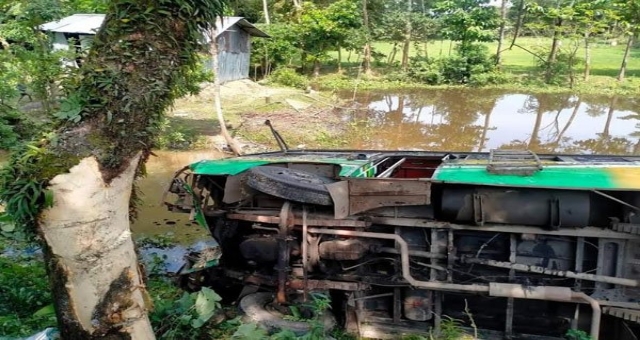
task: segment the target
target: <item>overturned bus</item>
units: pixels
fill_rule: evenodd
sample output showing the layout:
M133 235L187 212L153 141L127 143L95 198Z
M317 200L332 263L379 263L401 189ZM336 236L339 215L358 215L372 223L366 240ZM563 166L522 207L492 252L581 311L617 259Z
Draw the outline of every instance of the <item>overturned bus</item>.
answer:
M193 285L207 282L217 289L231 292L249 318L270 328L287 328L303 334L309 325L284 317L287 305L319 290L331 296L332 310L322 317L327 328L338 325L367 338L395 338L404 334L437 334L444 320L458 320L479 332L481 338L536 339L559 339L573 329L590 334L592 339L636 339L634 333L640 310L640 157L581 155L538 155L529 151L497 150L486 153L400 151L290 150L275 132L283 151L196 162L177 172L163 201L174 212L187 212L209 231L220 247L197 255L184 271Z

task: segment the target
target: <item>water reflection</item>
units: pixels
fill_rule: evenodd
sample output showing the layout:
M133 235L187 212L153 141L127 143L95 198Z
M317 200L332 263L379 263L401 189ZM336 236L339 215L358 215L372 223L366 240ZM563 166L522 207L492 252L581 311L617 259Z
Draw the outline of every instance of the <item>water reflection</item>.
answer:
M638 99L632 98L562 94L515 94L497 90L475 89L448 89L444 90L423 90L392 94L371 92L361 94L356 100L370 109L351 112L348 119L355 123L358 133L354 133L349 146L355 148L447 150L460 151L486 151L497 148L528 148L537 152L621 154L640 153L640 109Z

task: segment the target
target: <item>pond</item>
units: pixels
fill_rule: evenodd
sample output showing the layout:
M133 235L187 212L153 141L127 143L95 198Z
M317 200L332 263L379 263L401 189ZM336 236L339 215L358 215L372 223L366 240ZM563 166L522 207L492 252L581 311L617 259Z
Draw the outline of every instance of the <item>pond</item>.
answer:
M348 142L350 147L366 149L411 149L447 151L487 151L498 148L527 148L536 152L559 153L640 154L640 99L636 98L588 95L522 93L508 93L498 90L476 89L447 89L443 90L422 90L393 93L385 92L366 92L355 95L356 101L369 110L352 110L344 119L351 124L355 124L357 133L352 134ZM353 93L341 93L344 98L353 98Z

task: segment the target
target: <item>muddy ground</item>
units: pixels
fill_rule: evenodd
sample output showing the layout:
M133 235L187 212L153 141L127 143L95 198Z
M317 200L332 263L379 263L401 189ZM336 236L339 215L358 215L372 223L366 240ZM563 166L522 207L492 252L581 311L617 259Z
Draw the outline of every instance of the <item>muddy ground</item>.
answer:
M273 125L283 136L290 147L313 148L331 146L340 147L340 136L345 134L346 124L342 124L342 118L346 103L340 102L334 94L262 85L248 80L243 80L224 84L221 91L223 112L230 131L242 144L246 152L277 150L277 145L268 128L264 124L267 119L271 121ZM185 97L177 101L174 108L169 114L172 123L192 129L197 134L205 137L205 146L223 149L226 144L220 134L220 130L213 104L213 85L203 83L202 90L198 95Z

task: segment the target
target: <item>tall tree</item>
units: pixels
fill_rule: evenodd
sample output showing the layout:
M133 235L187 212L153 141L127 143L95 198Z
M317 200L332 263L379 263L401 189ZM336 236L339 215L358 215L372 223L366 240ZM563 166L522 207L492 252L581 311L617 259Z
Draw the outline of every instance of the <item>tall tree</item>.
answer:
M498 44L496 52L496 65L500 65L502 62L502 55L506 29L507 19L507 8L508 0L501 0L500 13L500 24L498 38Z
M268 0L264 0L262 1L263 5L263 9L265 21L265 22L268 26L270 23L270 19L268 7Z
M615 4L620 14L625 35L627 35L627 41L623 58L617 79L620 81L624 81L627 66L628 58L635 39L640 32L640 0L618 0Z
M492 6L489 5L489 0L440 0L435 7L435 12L442 21L442 33L445 38L460 42L461 46L461 50L466 50L471 43L478 42L487 42L496 40L495 30L499 25L499 17Z
M0 200L5 204L6 212L20 225L38 234L43 243L44 255L50 277L61 334L64 339L154 339L147 315L149 307L143 276L139 270L128 221L135 210L132 186L150 152L163 113L182 92L178 86L188 84L191 71L199 62L197 57L203 30L223 13L223 2L219 0L128 1L114 0L109 5L105 22L93 41L92 48L83 66L78 84L67 99L64 111L57 129L38 138L12 157L11 164L0 172Z
M620 19L609 0L584 0L577 2L575 7L576 13L575 18L577 26L577 34L581 35L584 41L584 73L583 78L585 81L589 80L591 68L591 43L594 35L602 34L608 27L612 21Z
M409 59L411 41L412 33L412 24L411 20L413 9L413 0L407 0L407 9L406 22L404 42L403 49L401 65L403 69L406 69L408 65Z
M367 75L371 75L371 31L369 22L369 18L368 1L366 0L362 0L363 22L363 26L365 33L365 42L363 50L363 72Z
M312 3L305 3L302 10L299 20L295 27L298 38L298 42L303 52L303 57L309 56L314 66L314 76L318 76L320 71L321 61L327 57L327 52L331 50L335 50L345 42L352 29L360 29L362 26L358 3L350 0L338 0L323 8Z

